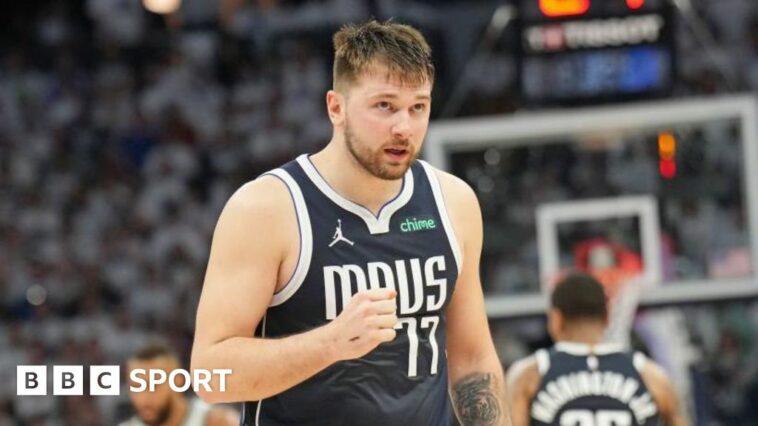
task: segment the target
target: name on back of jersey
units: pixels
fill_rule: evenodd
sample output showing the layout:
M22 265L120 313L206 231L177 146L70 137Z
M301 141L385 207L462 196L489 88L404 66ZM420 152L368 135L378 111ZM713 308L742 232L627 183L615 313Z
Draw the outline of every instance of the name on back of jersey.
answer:
M365 265L348 264L344 265L332 265L323 267L325 295L325 311L327 320L334 320L348 303L355 293L369 289L388 288L397 290L398 315L416 315L439 311L444 307L447 300L448 286L447 278L443 278L446 267L445 256L439 255L423 260L419 258L396 260L390 263L382 262L369 262Z
M606 397L614 399L629 407L639 424L643 424L647 418L654 416L657 412L657 408L651 396L647 391L639 393L641 386L638 380L616 372L600 371L581 371L559 376L547 384L536 396L532 405L531 414L533 418L546 423L552 424L557 414L562 410L565 405L578 398L594 396Z

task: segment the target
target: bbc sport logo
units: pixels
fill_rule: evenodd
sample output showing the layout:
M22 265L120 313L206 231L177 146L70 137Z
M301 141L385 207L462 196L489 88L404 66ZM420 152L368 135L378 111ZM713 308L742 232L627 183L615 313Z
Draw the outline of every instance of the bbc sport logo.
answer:
M202 388L207 392L225 392L226 386L226 377L232 374L232 369L216 369L210 370L196 369L191 372L184 369L174 369L169 373L160 369L133 369L129 375L131 384L128 389L132 392L153 392L158 385L167 383L174 392L186 392L191 386L194 392L198 392ZM59 396L84 395L84 383L85 379L84 366L78 365L53 366L52 382L53 388L52 395ZM116 365L94 365L89 367L89 395L97 396L120 395L121 366ZM43 396L48 394L48 366L42 365L18 365L17 370L17 396ZM211 384L214 376L218 376L218 389L212 389Z

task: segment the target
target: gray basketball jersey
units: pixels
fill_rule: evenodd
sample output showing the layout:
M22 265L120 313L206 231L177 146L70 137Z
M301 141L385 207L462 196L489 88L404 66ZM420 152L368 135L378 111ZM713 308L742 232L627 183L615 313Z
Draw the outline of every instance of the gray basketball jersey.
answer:
M287 186L296 209L300 239L299 259L291 279L274 297L257 331L259 337L280 337L303 332L326 324L337 317L357 291L375 288L394 288L397 292L397 337L392 341L381 345L362 358L338 362L305 381L273 397L244 404L242 425L450 425L453 419L448 396L448 376L446 354L446 308L453 293L461 262L458 246L445 206L440 185L432 167L422 161L415 161L403 178L401 191L375 215L365 208L342 197L328 185L307 156L303 155L269 174L278 178Z

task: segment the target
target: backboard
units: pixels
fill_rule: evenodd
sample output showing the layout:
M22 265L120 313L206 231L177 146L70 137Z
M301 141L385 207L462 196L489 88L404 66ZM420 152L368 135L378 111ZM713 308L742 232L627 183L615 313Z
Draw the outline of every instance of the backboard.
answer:
M485 220L485 244L482 263L482 277L491 318L543 313L546 303L541 291L550 273L567 255L559 250L562 229L574 222L584 222L591 228L601 228L626 215L636 217L631 227L637 229L648 282L657 286L640 294L643 305L702 301L758 295L756 242L758 238L758 169L754 164L758 157L758 131L756 127L756 101L751 95L630 104L608 108L590 108L519 114L510 116L433 122L425 145L425 158L432 164L462 177L477 191Z

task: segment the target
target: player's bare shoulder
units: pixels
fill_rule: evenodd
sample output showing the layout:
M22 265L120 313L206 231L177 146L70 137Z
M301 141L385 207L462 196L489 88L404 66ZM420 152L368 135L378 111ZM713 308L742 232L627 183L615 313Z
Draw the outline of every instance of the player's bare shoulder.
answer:
M482 229L482 221L481 212L477 196L472 188L464 181L460 178L448 172L435 168L434 170L441 187L446 208L454 227L456 234L461 242L465 241L469 237L481 235Z
M506 377L506 386L510 396L513 397L517 394L523 394L523 396L533 396L539 386L541 379L537 361L534 356L529 356L521 359L513 363L508 370Z
M539 388L541 380L542 380L536 356L533 355L517 361L513 363L507 371L506 380L506 395L511 414L512 421L514 426L525 426L529 424L530 410L530 403Z
M662 366L640 354L635 355L635 365L652 396L658 406L660 412L666 423L677 426L687 423L681 413L680 405L674 387Z
M297 219L293 202L286 184L275 176L264 175L241 186L229 199L222 212L215 229L213 246L217 246L226 251L230 250L272 262L279 265L287 263L291 252L295 250L299 241Z
M227 203L225 210L231 209L247 214L277 216L276 214L287 210L291 210L291 204L289 192L286 186L281 180L274 176L270 175L263 175L254 180L245 183L232 194Z
M474 208L478 209L478 200L474 191L464 180L448 172L434 168L447 203L449 209L466 208ZM458 203L462 203L465 205L459 206Z
M277 230L282 230L289 226L296 226L297 221L292 200L285 184L279 179L270 175L265 175L246 183L236 190L229 199L222 212L217 227L217 233L222 226L232 228L235 232L239 232L238 236L246 235L251 232L255 233L266 230L266 237L277 237Z

